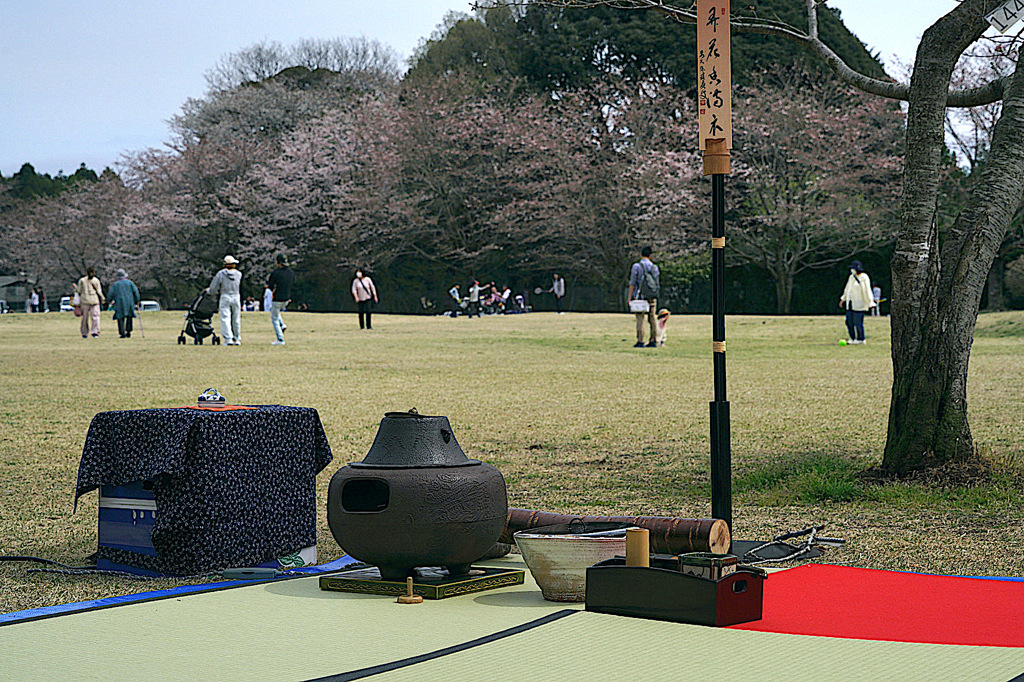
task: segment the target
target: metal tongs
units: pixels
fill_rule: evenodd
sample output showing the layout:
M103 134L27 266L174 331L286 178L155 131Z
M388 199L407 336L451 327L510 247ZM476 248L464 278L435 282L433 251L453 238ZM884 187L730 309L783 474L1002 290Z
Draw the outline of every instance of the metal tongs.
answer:
M777 563L820 555L820 549L839 547L846 543L844 539L819 536L816 534L825 528L825 524L815 526L810 526L801 530L785 533L777 536L770 541L748 550L741 558L741 562L748 564ZM806 537L798 546L785 541L801 537ZM766 553L773 556L765 556Z

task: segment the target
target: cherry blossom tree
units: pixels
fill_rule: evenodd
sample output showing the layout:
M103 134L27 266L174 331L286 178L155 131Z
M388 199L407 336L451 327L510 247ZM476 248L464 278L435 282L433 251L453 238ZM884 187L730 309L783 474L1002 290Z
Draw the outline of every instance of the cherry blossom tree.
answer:
M903 116L897 106L810 74L790 71L763 79L759 86L740 89L736 95L735 156L738 161L736 227L727 243L731 260L765 270L776 284L777 313L789 314L795 276L807 269L828 267L895 238L902 154Z
M116 264L110 257L110 248L113 242L111 231L124 212L130 199L128 191L114 173L106 173L99 181L77 184L60 194L27 202L3 217L9 228L11 266L48 288L57 287L67 289L84 274L88 267L94 267L101 276L109 276Z

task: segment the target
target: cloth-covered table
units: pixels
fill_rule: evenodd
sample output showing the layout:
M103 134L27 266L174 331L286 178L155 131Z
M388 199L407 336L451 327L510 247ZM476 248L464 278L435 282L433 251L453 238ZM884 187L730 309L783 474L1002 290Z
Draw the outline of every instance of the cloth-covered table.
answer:
M275 559L316 543L316 500L315 477L333 458L316 409L270 405L239 409L216 410L187 408L147 409L98 413L93 419L86 438L79 469L75 501L82 495L103 485L124 485L138 481L152 481L157 513L151 539L158 556L144 558L154 564L145 568L165 573L189 575L231 566L250 566ZM100 547L100 558L126 563L117 549Z

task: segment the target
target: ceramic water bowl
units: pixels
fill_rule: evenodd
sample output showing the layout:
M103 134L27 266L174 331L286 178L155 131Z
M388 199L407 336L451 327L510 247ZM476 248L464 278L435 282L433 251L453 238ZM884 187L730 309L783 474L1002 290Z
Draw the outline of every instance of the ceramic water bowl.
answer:
M526 564L546 599L551 601L574 602L584 602L586 593L586 569L599 562L618 556L625 556L625 529L635 527L625 523L584 523L579 520L571 523L534 528L517 532L513 536Z

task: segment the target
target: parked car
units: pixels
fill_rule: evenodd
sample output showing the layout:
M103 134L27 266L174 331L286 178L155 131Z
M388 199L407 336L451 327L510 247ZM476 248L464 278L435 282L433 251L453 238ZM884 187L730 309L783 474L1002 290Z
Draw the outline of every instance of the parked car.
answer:
M63 296L60 300L59 308L60 312L73 312L73 307L71 303L71 297L67 296Z
M140 303L140 310L150 312L160 311L161 308L158 302L154 300L142 300Z

